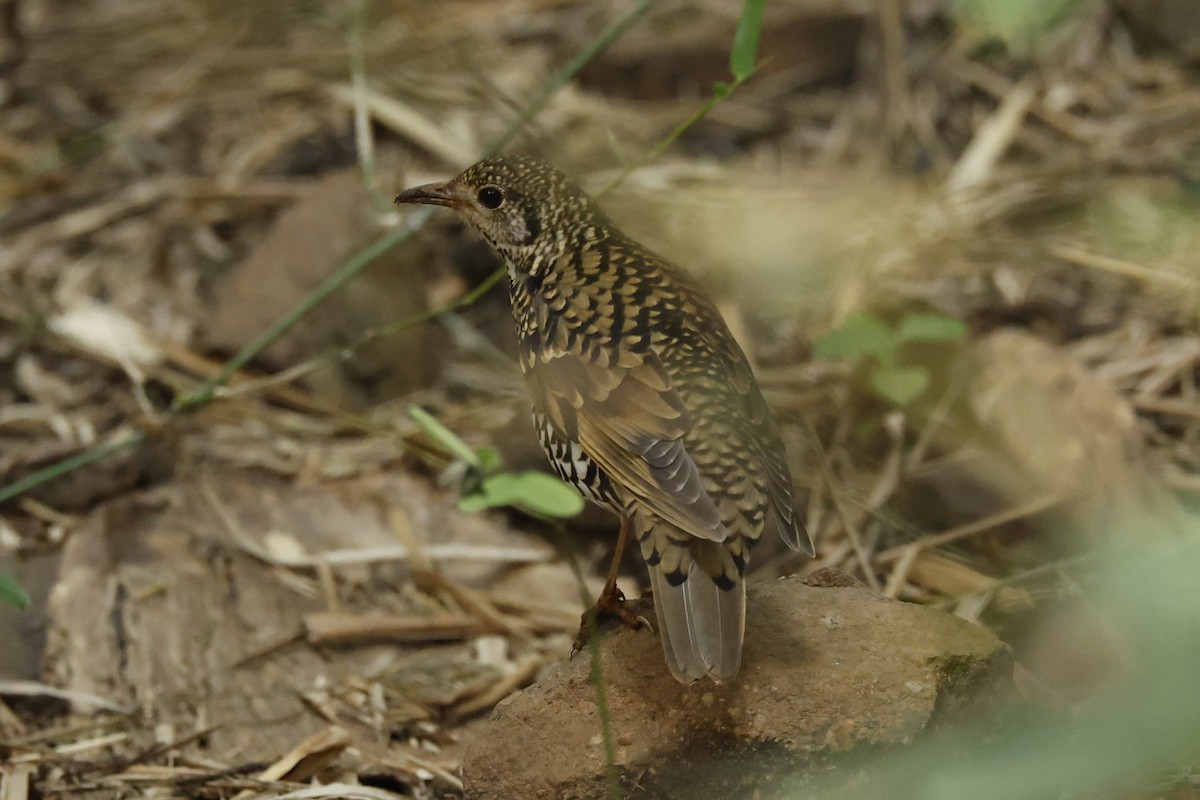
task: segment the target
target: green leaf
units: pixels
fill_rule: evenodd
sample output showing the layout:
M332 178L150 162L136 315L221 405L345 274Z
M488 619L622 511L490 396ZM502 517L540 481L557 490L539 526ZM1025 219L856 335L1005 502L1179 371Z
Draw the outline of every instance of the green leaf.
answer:
M31 599L27 593L16 580L3 573L0 573L0 601L12 606L23 609L28 607L31 603Z
M574 516L582 510L584 503L582 496L574 489L553 476L539 472L530 471L518 473L502 473L485 478L478 491L462 498L459 504L460 511L474 512L493 507L513 506L532 513L561 518Z
M745 0L730 55L730 72L736 80L744 80L753 74L761 31L766 0Z
M722 81L715 81L712 85L712 97L718 100L720 100L727 96L731 89L730 84Z
M584 499L577 490L555 477L541 472L528 471L513 476L518 480L516 505L528 511L553 517L564 518L572 517L583 511Z
M458 508L461 512L472 514L477 513L491 506L482 492L477 491L472 493L464 495L459 499Z
M507 473L502 473L484 478L477 490L462 497L459 503L459 509L465 512L472 513L489 508L509 506L514 504L518 496L514 489L513 476Z
M480 457L456 435L423 409L415 405L408 408L408 413L422 431L453 456L478 469L483 466Z
M967 335L967 326L959 320L945 315L933 313L907 315L902 321L897 331L899 338L904 341L955 341L962 340Z
M492 447L484 447L475 451L479 461L479 468L483 473L488 474L500 471L504 466L503 458L497 449Z
M501 507L511 504L507 502L498 502L481 489L474 492L462 496L459 501L458 506L459 510L465 513L477 513L486 509L496 507Z
M951 13L973 36L998 39L1019 53L1025 53L1040 42L1045 36L1078 14L1087 5L1086 0L956 0L951 7Z
M923 367L880 366L870 373L870 383L873 389L883 397L898 406L904 406L921 395L927 388L931 379L929 371Z
M844 359L854 359L865 356L873 356L882 362L889 362L900 340L897 335L880 320L870 313L860 313L848 317L842 325L814 342L814 351L818 357L825 360Z

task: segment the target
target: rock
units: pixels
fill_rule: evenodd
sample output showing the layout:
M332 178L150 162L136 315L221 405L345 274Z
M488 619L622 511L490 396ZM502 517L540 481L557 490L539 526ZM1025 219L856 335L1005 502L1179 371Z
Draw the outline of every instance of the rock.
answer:
M657 636L645 631L617 630L600 642L601 663L619 776L626 790L636 785L645 797L750 797L772 770L801 765L814 755L846 752L861 746L904 743L968 708L984 708L1011 682L1012 662L1009 648L987 631L936 610L879 597L864 589L850 586L811 586L796 577L750 587L743 667L735 680L721 686L705 680L683 687L669 676ZM586 798L607 796L605 758L590 659L584 654L555 668L542 682L501 702L467 753L463 768L466 796L476 800L495 798Z
M362 250L380 235L379 213L357 170L342 170L313 181L294 204L283 210L249 256L216 284L212 314L202 331L205 346L234 353L291 310L338 269L339 263ZM424 312L429 258L411 241L382 255L260 354L258 362L272 368L284 368L336 345L352 342L369 329L383 327ZM417 326L382 336L359 348L351 357L325 361L305 379L315 393L338 404L356 409L427 386L436 371L438 350L427 326Z
M1200 6L1193 0L1117 0L1116 7L1125 17L1134 31L1158 43L1165 43L1175 48L1181 56L1193 62L1200 56Z
M180 758L207 758L230 764L268 762L293 749L301 739L327 731L334 716L357 712L322 694L365 675L396 672L427 647L447 661L469 649L465 643L383 643L365 642L353 647L313 647L294 642L313 615L329 610L329 600L312 590L308 570L278 567L277 563L334 551L374 551L395 546L399 529L425 552L434 545L551 550L527 535L508 529L498 516L458 512L449 494L396 469L319 482L310 462L303 482L250 469L193 467L186 478L145 496L134 494L104 504L79 521L62 549L57 579L49 592L43 681L71 691L100 696L114 704L138 709L120 758L161 745L155 737L206 731L179 751ZM442 610L433 597L416 590L403 562L384 561L335 565L330 587L363 586L336 594L339 610L363 615L387 611L416 620ZM522 571L522 565L459 559L438 561L443 580L468 589L494 585L498 575ZM377 707L399 728L411 710L418 719L431 715L427 706L389 690L387 704ZM563 584L537 562L538 591L524 596L551 607L564 601L543 587ZM369 727L352 726L357 751L368 752L380 735ZM447 692L445 669L439 689Z

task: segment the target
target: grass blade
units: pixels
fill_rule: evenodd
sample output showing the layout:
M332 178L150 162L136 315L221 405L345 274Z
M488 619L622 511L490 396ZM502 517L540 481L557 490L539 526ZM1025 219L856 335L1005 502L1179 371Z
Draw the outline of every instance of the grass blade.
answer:
M736 81L745 81L754 71L761 31L766 0L745 0L730 54L730 71Z
M27 608L31 603L31 599L26 591L20 585L16 580L4 573L0 573L0 602L22 609Z

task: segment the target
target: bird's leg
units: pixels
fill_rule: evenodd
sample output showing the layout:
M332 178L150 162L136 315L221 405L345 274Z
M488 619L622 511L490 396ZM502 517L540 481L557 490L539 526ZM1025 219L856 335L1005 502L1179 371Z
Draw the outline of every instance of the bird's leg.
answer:
M601 619L616 618L632 629L640 629L648 624L646 620L624 607L625 598L622 592L616 585L623 553L631 525L631 517L623 517L613 557L605 583L595 604L582 615L580 627L572 647L572 655L583 649L586 645L591 632Z

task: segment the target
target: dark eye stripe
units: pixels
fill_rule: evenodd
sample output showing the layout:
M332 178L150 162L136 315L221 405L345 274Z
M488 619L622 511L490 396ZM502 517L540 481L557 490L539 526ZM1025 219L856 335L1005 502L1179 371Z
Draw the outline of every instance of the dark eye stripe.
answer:
M525 244L531 243L537 238L541 231L541 224L536 212L533 208L528 208L525 213L526 233Z

